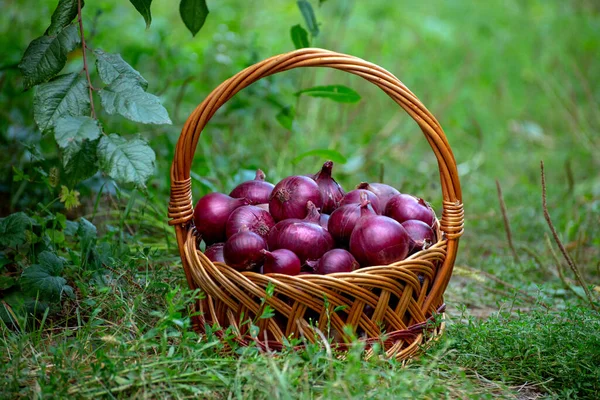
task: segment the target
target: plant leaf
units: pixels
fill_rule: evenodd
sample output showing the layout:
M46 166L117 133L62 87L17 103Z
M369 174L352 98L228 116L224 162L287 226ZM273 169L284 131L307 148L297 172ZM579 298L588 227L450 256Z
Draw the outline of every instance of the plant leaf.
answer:
M90 117L84 116L66 116L57 120L54 127L54 136L60 148L66 148L73 144L79 144L85 140L95 140L100 136L101 132L98 122Z
M59 302L64 293L72 297L73 293L71 286L66 285L66 280L61 275L65 261L48 251L43 251L38 258L38 263L26 268L23 272L20 279L20 284L23 291L35 297L39 297L40 300L46 300L52 302Z
M78 0L59 0L57 7L54 11L51 17L51 23L47 30L46 29L45 35L53 36L57 34L70 24L77 15L77 10ZM82 0L82 9L84 5L84 1Z
M98 140L91 141L89 140L84 140L80 143L72 144L63 151L62 156L64 171L68 181L72 186L92 176L98 171L97 161L97 150Z
M12 247L25 243L26 239L26 231L31 228L32 225L35 225L35 222L23 212L16 212L0 220L0 245Z
M80 193L74 189L69 190L66 186L62 185L61 190L59 197L60 202L64 203L67 210L77 207L81 205L79 198Z
M140 139L136 139L129 141L115 133L108 136L103 136L98 146L98 156L100 168L104 171L111 177L116 180L123 183L133 183L139 186L144 186L149 177L154 173L155 155L153 150L148 146L146 142Z
M42 36L32 41L26 50L22 59L19 64L19 68L23 74L25 79L25 89L28 89L38 84L46 81L52 78L62 70L67 60L67 54L76 47L80 40L77 29L74 25L70 25L55 36Z
M105 84L109 85L122 75L129 75L138 82L141 87L146 90L148 86L148 82L143 78L141 74L125 61L123 59L120 54L113 54L107 53L101 50L95 50L94 53L96 57L96 67L101 79Z
M152 0L130 0L131 3L136 9L143 17L146 23L146 30L150 27L152 19L151 15L151 11L150 7L151 7Z
M84 77L76 73L72 73L59 76L49 82L40 85L36 88L36 92L34 98L34 118L38 126L42 132L47 132L51 130L58 119L64 116L78 116L90 113L90 101L87 88L87 83Z
M102 105L107 113L112 114L117 113L133 121L148 124L171 124L167 111L161 104L158 97L146 92L138 83L137 79L131 75L121 75L121 76L99 92Z
M292 26L290 32L291 38L293 42L296 49L298 49L310 47L310 41L309 43L308 33L301 25L297 24L297 25Z
M317 86L299 91L294 94L297 96L304 94L309 96L327 98L340 103L355 103L361 100L361 96L357 92L350 88L342 85L329 85L327 86Z
M79 239L80 249L81 253L83 257L82 258L86 259L88 254L95 248L97 237L97 229L91 222L86 219L82 217L79 222L77 231L77 235Z
M181 0L179 9L182 20L194 37L204 24L209 12L208 8L206 4L206 0Z
M295 108L292 106L287 106L282 108L276 116L277 121L287 130L292 131L293 129L293 125L295 117Z
M316 149L303 153L294 158L292 161L293 164L296 164L303 159L310 156L317 156L324 159L333 161L333 162L341 164L345 164L347 162L347 158L337 151L330 149Z
M297 4L307 25L308 29L313 37L318 36L319 32L319 28L316 19L313 8L309 1L305 0L297 0Z

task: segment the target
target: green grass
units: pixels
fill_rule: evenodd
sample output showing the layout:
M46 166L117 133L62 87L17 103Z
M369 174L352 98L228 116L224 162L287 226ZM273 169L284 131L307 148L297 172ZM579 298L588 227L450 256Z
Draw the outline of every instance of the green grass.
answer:
M454 360L460 365L477 372L486 378L511 384L533 383L545 392L555 393L561 398L595 398L600 392L600 317L598 313L582 307L571 307L559 313L536 309L531 312L520 312L515 315L507 311L493 315L485 321L471 320L466 324L460 324L453 326L448 335L454 339Z
M545 160L550 212L560 235L588 282L598 285L600 249L600 142L599 41L600 11L594 1L511 0L481 4L469 1L328 1L315 10L322 30L314 45L355 55L379 64L398 76L442 122L459 165L467 221L454 276L445 295L452 323L440 344L406 367L385 360L361 361L358 348L343 362L316 348L269 357L248 348L229 353L212 337L200 337L191 331L185 306L189 299L171 228L166 224L170 165L180 129L193 108L220 82L259 59L293 49L288 29L302 20L294 2L209 2L211 13L202 31L193 40L178 19L178 9L167 2L153 2L153 26L145 31L143 20L126 1L106 0L86 3L84 22L91 28L90 45L121 54L149 80L151 93L159 93L175 125L143 126L101 114L107 132L145 136L157 154L157 171L145 194L128 190L102 193L97 211L93 205L104 178L97 177L77 187L85 204L68 217L86 216L100 228L99 244L110 257L111 270L71 271L70 282L78 296L44 320L20 320L21 331L0 324L0 397L7 398L307 398L521 398L540 396L551 398L598 398L599 341L598 314L587 309L573 280L561 280L544 238L548 231L542 214L539 161ZM273 182L288 174L315 171L324 160L311 156L294 165L291 160L310 150L333 147L349 160L335 167L336 178L348 189L363 180L377 180L384 164L384 180L406 192L422 195L441 210L441 196L436 161L415 123L374 86L337 71L311 69L286 72L242 91L213 118L200 140L192 170L194 199L211 190L227 191L261 167ZM53 138L36 136L31 113L32 92L23 92L17 71L8 67L19 60L26 46L46 25L54 0L3 3L0 19L0 87L0 146L2 210L37 209L51 200L38 184L12 181L12 165L31 170L24 144L30 143L45 155L47 168L58 157ZM362 101L354 106L294 96L295 91L319 84L346 84L361 93ZM496 193L495 178L501 183L520 260L515 263L508 248ZM273 99L284 105L297 106L297 130L290 135L277 122Z
M92 398L105 397L128 398L151 398L199 396L205 398L391 398L492 398L510 396L504 385L484 386L456 364L448 364L448 344L441 345L426 356L404 367L399 363L379 358L363 361L360 346L350 351L342 362L321 346L310 346L303 352L285 351L276 357L262 355L254 348L236 348L227 351L214 336L200 337L191 330L189 317L184 310L193 294L176 286L178 282L166 277L171 274L169 267L159 267L154 272L155 278L138 286L124 279L90 292L76 310L65 310L62 320L57 319L28 333L13 333L4 326L0 327L0 339L4 349L0 371L0 391L7 395L29 397L36 393L44 398ZM170 282L176 289L169 289L156 283Z

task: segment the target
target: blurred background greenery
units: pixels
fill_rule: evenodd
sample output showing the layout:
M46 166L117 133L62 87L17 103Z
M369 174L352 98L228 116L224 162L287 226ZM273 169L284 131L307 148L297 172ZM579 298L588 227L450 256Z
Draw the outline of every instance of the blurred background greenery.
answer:
M502 185L516 242L533 247L542 246L544 226L540 203L539 161L546 161L551 209L567 242L580 240L582 224L590 249L578 253L585 265L598 257L598 216L600 191L599 86L600 23L599 8L595 1L494 1L483 4L468 1L368 2L330 0L314 6L321 32L311 45L359 56L386 68L400 78L441 121L454 151L463 185L467 225L460 260L485 268L488 254L506 250L494 179ZM426 197L440 212L441 198L436 162L416 124L379 90L358 78L338 71L308 69L292 71L261 81L239 94L214 117L199 142L193 170L195 198L210 190L228 191L238 182L252 175L255 168L262 167L273 182L288 174L316 171L324 159L312 156L293 163L295 158L310 150L334 148L348 160L334 168L339 180L347 189L364 180L376 181L380 178L406 192ZM90 1L83 10L89 46L120 54L150 81L150 91L159 94L173 121L173 126L144 126L102 114L106 132L144 136L157 154L157 168L147 194L157 208L164 211L168 200L169 168L180 130L190 112L219 83L246 66L267 57L294 49L289 32L291 25L304 23L294 1L213 2L208 20L196 38L191 36L179 19L178 8L163 0L152 4L153 21L149 30L128 1ZM15 67L28 43L43 32L55 1L3 0L0 21L2 57L0 83L2 165L1 177L2 214L29 208L46 195L43 186L13 181L13 165L26 172L36 166L32 148L42 151L48 168L58 154L53 138L39 136L32 120L32 91L23 92L19 72ZM343 84L354 88L363 98L358 104L345 105L308 97L295 98L294 91L320 84ZM74 214L85 214L104 178L99 175L77 186L85 203ZM297 107L297 116L292 135L276 122L281 105ZM74 54L68 68L81 69L79 53Z

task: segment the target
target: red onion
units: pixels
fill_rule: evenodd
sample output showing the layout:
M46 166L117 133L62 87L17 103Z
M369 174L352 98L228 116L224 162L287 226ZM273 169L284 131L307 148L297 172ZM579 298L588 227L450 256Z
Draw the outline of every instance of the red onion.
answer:
M234 198L244 198L248 199L249 203L253 205L257 204L266 203L269 201L269 197L274 188L273 184L265 181L265 175L262 170L258 169L254 180L247 181L240 184L231 191L230 196Z
M234 210L239 207L248 204L247 200L242 198L236 199L221 193L214 192L203 196L198 202L194 210L194 219L196 228L207 245L219 242L224 242L226 238L226 224L229 217Z
M275 223L271 215L266 211L256 206L249 205L240 207L232 212L226 224L226 235L228 238L240 231L243 226L247 227L249 231L256 233L265 239L267 238L270 230L275 224Z
M328 230L328 222L330 218L330 215L321 213L320 216L319 221L319 225L323 227L326 230Z
M348 204L340 207L331 214L328 225L328 230L336 242L338 246L344 247L348 247L351 234L357 222L361 216L361 208L364 207L374 215L376 214L368 200L366 200L367 195L363 193L363 204Z
M319 261L315 269L315 273L320 274L327 274L341 272L350 272L360 267L359 264L351 253L343 249L332 249L324 254Z
M407 220L401 224L405 229L411 238L414 243L411 252L415 252L427 248L433 244L435 240L435 235L433 229L429 225L422 221L418 220Z
M340 206L351 204L360 204L362 201L363 194L366 194L367 198L370 202L372 207L376 214L381 214L380 202L377 196L372 192L368 190L362 189L356 189L347 193L341 201Z
M435 219L435 214L432 208L423 199L407 194L399 194L391 197L388 202L384 211L384 215L389 217L401 223L405 221L414 219L422 221L431 226L433 226Z
M262 237L255 233L245 230L232 235L227 241L223 249L224 257L226 264L239 271L250 270L261 266L264 260L264 255L261 251L267 249L267 243Z
M345 192L341 186L332 178L333 161L328 161L323 164L322 168L313 178L317 183L321 194L322 202L321 212L329 214L338 207L341 200L345 194Z
M277 273L289 275L299 275L301 268L301 264L299 258L292 251L285 249L280 249L270 252L264 249L262 252L265 257L263 269L263 273Z
M276 222L290 218L304 218L307 214L306 204L309 200L319 209L322 205L322 201L319 187L315 181L305 176L292 176L285 178L276 185L269 199L269 209Z
M319 225L319 215L314 204L309 201L306 206L309 211L306 219L289 219L278 222L271 230L268 240L269 248L272 250L283 248L293 251L303 263L307 260L314 260L318 259L326 252L333 248L334 244L333 239L329 233Z
M400 223L388 217L371 214L364 206L361 210L361 217L357 223L350 237L350 251L362 266L384 265L402 260L407 257L411 241L410 237Z
M204 253L212 262L225 262L223 254L224 243L216 243L212 245L208 247L207 247Z
M356 187L359 189L365 189L370 191L374 193L378 197L381 210L383 211L389 199L393 196L401 193L396 189L389 185L381 183L371 183L363 182Z

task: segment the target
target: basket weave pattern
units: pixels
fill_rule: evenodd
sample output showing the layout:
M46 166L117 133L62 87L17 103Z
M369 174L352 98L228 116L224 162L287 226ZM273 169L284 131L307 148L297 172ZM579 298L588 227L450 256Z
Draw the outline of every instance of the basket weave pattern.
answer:
M302 49L267 59L243 70L217 87L192 113L185 124L177 145L171 171L171 196L169 206L170 225L174 225L181 258L189 286L193 289L200 288L207 297L196 305L200 315L194 320L196 329L203 331L205 323L232 326L238 342L245 345L254 340L264 349L281 349L283 338L302 337L311 342L330 329L342 349L347 338L343 326L352 326L365 338L368 346L378 341L390 357L405 359L413 355L424 340L423 328L428 319L443 308L443 295L451 275L464 222L461 191L455 160L443 130L435 118L406 86L385 69L355 57L320 49ZM300 67L329 67L355 74L378 86L416 121L429 143L438 161L443 198L443 211L437 227L439 241L431 247L399 262L389 265L364 268L348 273L290 276L278 274L264 275L252 272L240 272L222 263L212 263L198 248L198 239L193 223L193 208L190 173L193 158L201 132L216 111L239 91L260 79L276 73ZM258 337L250 337L248 319L253 319L260 330ZM267 304L275 311L274 318L259 318ZM267 286L273 287L273 296L267 296ZM316 321L316 331L308 322L309 318Z

